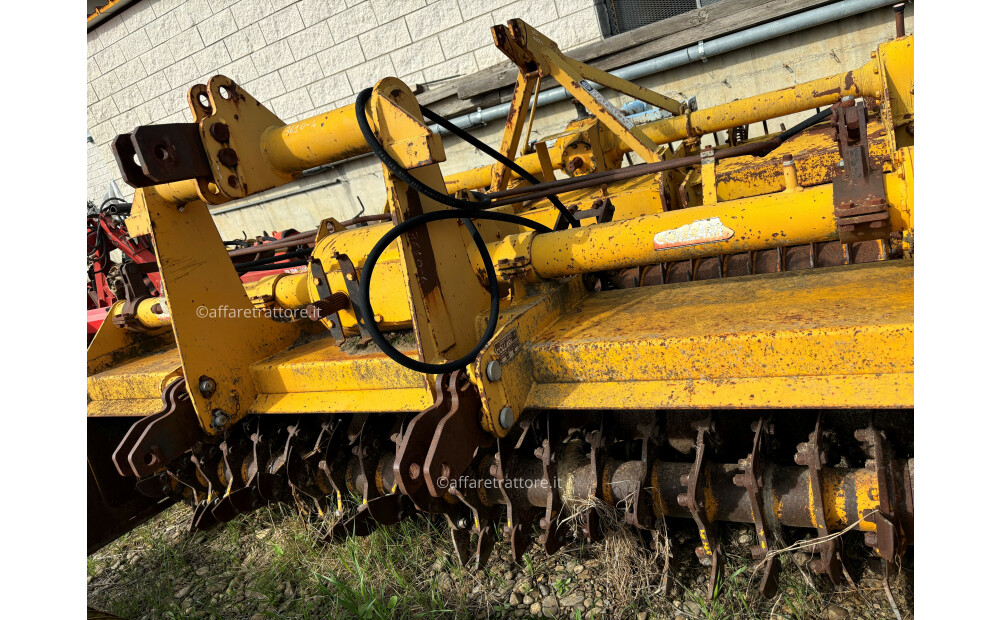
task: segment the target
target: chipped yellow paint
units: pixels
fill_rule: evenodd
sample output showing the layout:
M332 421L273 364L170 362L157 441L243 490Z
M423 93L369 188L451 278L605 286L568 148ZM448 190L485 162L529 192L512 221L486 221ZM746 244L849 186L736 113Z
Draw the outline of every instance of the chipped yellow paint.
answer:
M180 359L177 349L170 348L126 363L87 377L87 397L92 401L107 400L145 398L161 399L163 379L175 371L180 365Z
M845 522L849 523L846 508L846 492L843 484L837 484L837 478L831 467L826 467L821 472L821 482L822 486L825 517L827 523L838 523Z
M718 511L718 501L714 494L712 484L712 474L710 468L705 468L704 474L705 479L703 488L705 500L705 509L706 517L710 523L714 521Z
M857 520L861 520L860 527L861 531L876 531L875 524L868 515L879 510L879 491L876 471L860 470L856 478L856 493L857 515L844 515L844 527Z
M713 555L708 539L706 531L703 529L699 529L699 534L702 542L703 548L707 555Z
M813 476L808 476L808 502L807 507L813 527L818 528L819 526L815 508L815 503L816 491L813 485ZM822 490L820 490L820 494L822 495Z
M606 292L585 299L576 309L541 334L528 348L536 384L529 394L527 407L568 409L605 408L611 409L709 407L765 408L778 407L913 407L913 263L901 260L885 263Z

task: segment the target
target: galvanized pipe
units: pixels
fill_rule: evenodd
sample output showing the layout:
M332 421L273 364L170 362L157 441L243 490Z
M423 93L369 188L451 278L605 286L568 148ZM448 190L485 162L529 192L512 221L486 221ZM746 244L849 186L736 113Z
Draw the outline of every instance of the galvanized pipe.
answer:
M295 173L326 164L370 153L356 121L353 103L337 109L286 125L269 128L262 136L261 148L276 169L289 173ZM711 40L700 46L693 46L610 72L623 79L632 80L680 66L710 56L718 55L780 36L891 4L891 0L844 0L834 4L818 8ZM509 104L502 104L449 120L463 129L504 117L509 113ZM560 87L540 93L537 106L542 106L568 98L568 93ZM518 159L519 164L533 174L540 169L535 154ZM829 102L802 101L800 106L793 106L779 115L810 109ZM729 128L699 121L705 133ZM458 189L469 189L488 185L488 166L487 182L479 185L462 184ZM644 126L650 128L674 118ZM441 128L435 125L430 128L442 134ZM448 191L455 191L453 177ZM738 118L738 124L753 122ZM712 109L717 114L724 105ZM521 160L535 160L525 164Z
M630 81L739 49L789 34L893 4L893 0L845 0L796 14L730 34L609 72L613 75ZM506 117L509 111L509 104L500 104L448 120L462 129ZM544 91L539 94L537 105L543 106L570 98L568 93L562 86ZM431 129L441 134L443 129L434 124ZM597 89L604 89L602 85L587 82Z

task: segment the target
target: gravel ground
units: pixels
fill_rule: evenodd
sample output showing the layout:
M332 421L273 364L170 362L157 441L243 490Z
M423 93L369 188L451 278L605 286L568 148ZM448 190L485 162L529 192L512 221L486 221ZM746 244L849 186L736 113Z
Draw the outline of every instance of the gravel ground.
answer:
M303 522L289 507L271 507L239 518L210 532L188 533L191 508L176 505L157 518L88 558L88 606L131 619L192 618L408 618L412 617L495 618L519 617L679 619L698 618L895 618L894 603L902 619L913 616L912 561L892 582L893 601L887 597L880 577L864 559L867 555L856 532L844 537L847 559L863 570L856 589L835 589L825 577L814 576L804 566L810 557L801 552L782 555L781 594L769 600L758 595L749 553L752 533L749 527L722 525L720 532L726 542L727 570L714 602L707 595L707 570L696 563L694 552L697 532L685 521L670 522L673 582L663 585L662 552L643 551L631 530L616 527L600 545L571 544L551 557L534 544L520 565L512 563L509 549L498 545L487 566L473 572L456 565L445 522L419 517L363 538L332 545L317 543L317 525Z

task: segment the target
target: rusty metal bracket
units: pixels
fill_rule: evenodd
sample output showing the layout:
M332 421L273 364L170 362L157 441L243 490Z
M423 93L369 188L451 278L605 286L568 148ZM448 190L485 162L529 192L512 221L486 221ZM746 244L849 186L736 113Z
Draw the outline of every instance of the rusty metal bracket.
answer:
M825 539L829 534L826 518L822 481L822 468L827 464L828 456L823 447L822 412L817 417L815 429L809 436L809 441L798 444L794 459L797 464L809 467L811 510L814 517L820 539ZM810 562L810 567L816 574L826 574L834 584L840 586L842 573L844 575L842 550L839 538L819 542L813 546L820 556Z
M246 488L241 474L244 463L252 450L252 443L246 433L244 425L236 425L227 433L224 441L218 445L222 455L224 491L221 498L212 509L212 515L218 522L223 523L230 521L240 512L232 501L232 496Z
M392 493L388 495L376 497L362 505L352 517L331 527L321 540L327 543L341 542L351 536L366 536L372 533L381 525L391 525L399 522L415 513L415 509L409 498L399 493Z
M642 530L651 530L655 528L656 522L656 517L650 493L653 487L652 482L652 470L651 465L654 449L658 442L658 428L654 416L648 416L636 426L641 444L639 476L634 501L628 506L625 518L627 523Z
M575 217L579 221L594 217L597 219L596 224L606 223L612 221L615 210L610 198L605 197L594 200L590 209L580 211L574 204L567 208ZM568 228L569 223L561 213L553 230L563 230Z
M311 260L309 266L310 274L316 286L320 301L309 306L314 309L310 316L314 315L318 318L324 318L330 322L329 330L336 343L341 346L347 341L339 316L340 304L325 306L320 306L321 301L332 299L333 294L320 260Z
M708 440L709 435L714 432L714 424L710 415L691 424L697 434L695 445L695 461L689 473L680 476L680 483L687 487L687 491L677 497L678 504L688 509L696 523L702 544L695 550L701 564L712 567L709 585L710 596L714 597L717 585L725 560L722 547L718 539L714 525L707 516L704 489L708 468L707 453L709 449Z
M183 377L173 380L165 389L163 396L163 409L156 414L142 418L131 427L113 454L113 460L120 475L142 478L152 475L183 454L205 435L201 432Z
M353 263L348 255L335 252L334 256L340 267L341 272L344 276L350 304L360 332L360 339L359 344L363 345L369 343L372 339L369 333L369 328L362 323L361 318L361 313L357 302L361 298L358 274ZM377 324L370 329L378 329Z
M567 523L560 523L559 518L562 507L561 497L557 488L555 470L556 452L553 445L560 434L553 432L552 414L546 414L544 418L545 434L542 445L534 450L534 455L542 461L542 479L545 484L546 502L544 513L539 525L543 531L539 541L548 555L555 554L565 543L568 538L569 528Z
M461 501L470 511L473 519L473 523L469 533L477 538L475 552L471 554L467 561L476 569L485 567L497 541L497 523L502 513L502 504L488 506L481 495L482 488L469 493L463 493L459 487L450 487L449 492ZM487 471L494 467L489 464L495 460L495 454L481 457L474 469L477 473L474 480L481 481L490 479Z
M834 177L832 183L836 219L841 241L847 243L877 239L887 239L891 231L887 201L881 171L873 168L869 155L867 128L867 110L864 100L850 100L835 103L832 107L832 123L841 158L843 173Z
M326 446L326 450L318 464L319 470L326 476L327 482L332 488L336 496L336 507L334 511L334 519L338 520L344 515L343 500L348 494L345 484L347 465L349 460L348 439L350 432L350 425L343 416L333 421L324 423L325 427L330 435L330 439ZM362 424L369 414L365 413L353 416L352 421L360 420Z
M884 431L875 428L873 421L869 420L867 428L856 430L855 437L861 442L868 457L865 468L876 472L878 487L879 510L865 519L875 524L876 532L866 532L865 544L872 547L882 560L886 578L890 575L899 564L898 560L905 546L905 535L900 526L899 517L893 503L894 492L893 485L894 473L892 469L893 454Z
M132 262L125 262L118 269L121 278L123 289L119 298L125 298L120 312L112 317L112 321L117 327L139 332L147 333L155 331L160 328L148 328L135 318L139 302L152 298L146 274L157 270L156 263L139 264Z
M193 447L190 459L194 465L199 479L207 481L207 491L205 499L194 507L194 512L191 525L192 530L208 530L219 523L214 514L214 510L218 505L225 486L222 473L224 468L222 451L214 444L203 442L197 442Z
M448 413L438 423L428 448L422 471L431 496L444 498L447 488L451 486L471 464L479 447L484 443L488 436L480 424L481 402L478 391L463 370L449 374L448 390L452 393L452 403Z
M599 420L599 427L586 435L586 440L590 446L589 457L592 480L589 491L589 496L593 502L603 502L598 492L599 486L602 478L607 457L606 448L606 441L604 435L603 420ZM604 540L604 533L600 518L600 511L594 507L588 507L584 515L583 533L589 542L596 543Z
M759 590L764 597L771 598L777 593L780 564L776 557L766 557L771 549L773 540L764 510L764 481L767 464L763 452L763 439L765 435L773 435L775 429L769 418L762 417L753 425L754 437L752 449L748 457L738 464L743 473L734 476L734 484L746 488L759 545L752 548L752 557L760 562L762 574Z
M112 142L112 149L123 178L131 186L139 188L189 179L211 177L211 169L202 143L198 125L194 123L173 123L137 127L131 134L121 134Z
M457 372L437 375L435 379L435 402L410 420L396 450L396 456L393 467L398 485L417 507L425 511L430 510L433 498L423 474L423 466L428 454L427 449L441 420L456 406L455 399L456 393L451 388L451 379L456 378Z

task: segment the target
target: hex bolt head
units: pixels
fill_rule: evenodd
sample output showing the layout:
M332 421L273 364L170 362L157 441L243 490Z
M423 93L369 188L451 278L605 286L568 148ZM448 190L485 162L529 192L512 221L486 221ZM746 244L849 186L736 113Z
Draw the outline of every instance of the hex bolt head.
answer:
M513 410L510 406L506 406L501 409L499 420L500 424L503 429L509 429L513 426L514 422L514 417Z
M419 478L421 471L420 465L417 463L411 463L408 469L408 472L411 479L415 480Z
M210 127L210 135L219 142L228 142L230 138L230 131L228 125L223 122L215 122Z
M229 415L224 412L220 409L213 410L213 416L212 423L215 428L220 429L224 427L228 424L230 419Z
M486 375L489 381L494 382L500 381L502 374L502 366L498 361L492 360L487 364L486 371Z
M457 520L456 525L459 529L464 529L468 528L468 521L466 518L462 517Z
M206 377L199 382L198 388L203 397L207 398L216 391L216 383L211 379Z
M230 167L235 167L238 163L239 159L236 151L230 148L222 148L218 153L218 160L224 165Z

